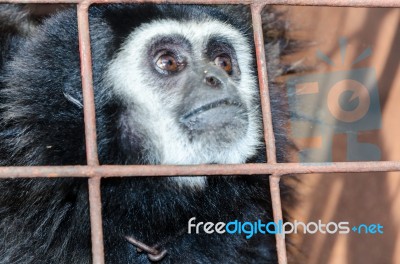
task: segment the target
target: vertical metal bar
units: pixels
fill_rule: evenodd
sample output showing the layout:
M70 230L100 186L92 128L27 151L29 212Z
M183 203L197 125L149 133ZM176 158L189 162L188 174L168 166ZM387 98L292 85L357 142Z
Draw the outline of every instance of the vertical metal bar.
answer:
M100 181L100 177L89 178L89 194L90 214L91 232L92 254L92 260L94 264L104 264L104 253L103 236L102 221L101 202Z
M89 5L84 2L78 5L78 22L79 42L81 62L81 73L83 94L84 110L85 136L87 164L94 166L99 164L97 151L96 132L95 108L93 84L90 39L89 30L88 9Z
M96 126L95 111L91 55L88 10L90 4L86 2L81 2L77 8L78 26L79 42L81 62L81 73L83 94L84 110L85 136L87 164L90 166L95 166L99 165L97 150L96 133ZM100 177L93 177L88 180L91 230L92 254L93 264L104 264L104 253L103 236L102 221L101 204Z
M281 204L280 189L279 184L281 176L279 175L274 174L269 177L270 189L272 205L273 210L274 222L277 223L281 220L283 221L282 208ZM284 234L279 234L277 233L275 237L276 239L276 243L278 259L278 263L281 264L287 264L287 254L286 249L285 238Z
M272 119L270 101L268 81L268 77L263 36L261 15L260 14L265 4L252 4L251 8L254 36L255 47L257 62L258 74L260 90L260 95L262 111L264 131L264 136L266 145L267 153L267 159L268 163L272 164L276 163L276 153L275 140L272 123Z
M273 130L272 117L269 92L268 77L262 26L261 13L265 5L266 4L252 4L251 7L252 18L254 34L255 48L256 53L260 93L263 120L264 130L264 135L267 152L267 162L270 164L276 164L276 153L275 138ZM270 190L273 213L275 222L278 223L278 221L283 219L279 183L280 179L280 175L271 175L269 179L270 181ZM278 259L278 264L287 264L287 255L285 242L285 238L283 234L276 234L276 243Z

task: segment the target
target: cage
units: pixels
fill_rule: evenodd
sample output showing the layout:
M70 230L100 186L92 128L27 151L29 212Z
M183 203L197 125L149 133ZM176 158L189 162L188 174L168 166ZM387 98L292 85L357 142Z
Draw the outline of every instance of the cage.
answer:
M92 242L92 255L93 263L104 263L104 257L101 204L100 180L105 177L122 176L136 176L209 175L269 174L272 205L275 223L283 219L279 183L282 176L289 175L323 173L359 173L400 171L400 161L394 161L327 161L312 163L297 162L289 163L276 163L276 149L272 121L268 84L267 63L265 55L261 17L260 12L267 5L304 6L336 6L359 7L400 7L400 3L395 0L378 1L374 0L363 1L351 0L339 0L335 1L323 0L281 0L259 1L229 1L225 0L201 1L167 1L168 3L189 4L248 4L251 8L260 92L264 134L267 151L267 164L209 165L189 165L185 166L157 165L127 165L121 166L99 165L97 150L95 110L93 88L91 52L89 29L88 9L91 4L126 3L136 3L144 1L125 0L121 1L115 0L76 1L60 0L33 0L28 3L57 4L77 4L77 11L82 83L84 106L85 140L86 144L87 166L0 167L0 178L37 177L81 177L88 178L89 184L90 217ZM285 236L281 234L276 234L276 243L279 264L288 263L285 240ZM299 82L314 83L321 80L321 76L314 75L305 81L301 79L287 80L290 89L292 82L294 88ZM161 253L137 241L131 242L157 259ZM346 73L347 78L350 74L357 76L371 75L367 68L364 73ZM0 3L27 3L27 1L7 0ZM363 124L358 125L365 130L372 130L377 128L373 126L364 129ZM154 0L148 2L156 4L165 2ZM322 259L317 259L312 263L323 263ZM322 26L318 30L323 30L332 25ZM300 103L300 105L305 105L307 101ZM345 78L341 75L335 78ZM336 83L339 79L334 79Z

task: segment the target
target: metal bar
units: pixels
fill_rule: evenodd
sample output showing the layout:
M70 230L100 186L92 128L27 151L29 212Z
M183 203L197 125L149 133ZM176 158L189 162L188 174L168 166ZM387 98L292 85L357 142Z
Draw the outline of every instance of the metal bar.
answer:
M177 4L259 4L282 5L295 5L318 6L332 6L355 7L400 7L400 0L93 0L89 1L85 0L0 0L0 3L23 3L27 4L40 3L56 4L65 3L80 3L91 4L96 3L100 4L115 3L134 3Z
M280 188L279 184L281 176L277 174L274 174L269 177L270 190L271 196L272 208L273 210L274 222L278 224L279 220L283 220L281 200L280 193ZM285 235L283 234L279 234L277 233L275 237L276 238L276 242L278 261L279 264L287 264L287 256L285 240Z
M265 5L263 4L252 4L251 7L252 21L254 36L255 49L257 61L258 76L259 82L261 107L262 111L264 138L266 144L267 158L268 164L276 164L276 149L275 138L273 130L272 116L269 92L268 74L266 61L265 48L262 25L261 13ZM280 190L279 186L280 176L271 175L269 179L270 181L270 191L274 222L277 223L281 220L283 220L281 203ZM276 247L279 264L287 264L287 257L285 239L284 234L277 234L275 235L276 241Z
M125 236L126 240L137 248L137 250L147 252L148 256L148 257L151 261L156 262L160 261L164 258L167 253L167 249L166 251L165 249L160 251L154 247L151 247L138 240L137 240L134 238L129 236Z
M92 69L92 65L90 41L88 11L89 3L85 2L81 2L77 8L77 14L79 41L81 64L81 70L84 110L85 136L87 164L90 166L95 166L99 165L97 149L97 145L95 108ZM90 210L91 233L92 253L92 261L96 264L104 264L104 256L103 233L102 225L101 202L101 192L100 188L101 178L97 175L96 175L88 180L88 186Z
M78 4L78 23L79 41L81 64L81 73L83 94L84 112L85 135L86 151L87 164L94 166L99 164L97 150L97 143L95 111L94 92L93 85L91 52L89 31L88 10L88 5L84 4Z
M260 90L260 97L264 130L264 137L266 145L267 155L267 162L271 164L276 163L276 153L275 138L273 130L271 109L270 102L268 80L268 76L267 69L264 43L262 25L261 15L260 14L264 6L258 4L256 5L251 5L252 20L253 26L255 47L257 62L258 75Z
M205 175L210 176L217 175L253 175L276 174L284 175L289 174L329 173L350 173L379 172L400 171L400 161L381 161L379 162L344 162L322 163L305 163L301 164L297 163L257 164L236 164L222 165L218 164L206 165L113 165L91 166L52 166L0 167L0 178L35 178L48 177L52 178L61 177L116 177L167 176L194 176Z
M104 247L103 238L102 217L101 194L100 185L101 181L100 177L96 177L88 179L89 185L88 184L89 193L90 218L91 228L91 232L92 254L92 263L97 264L104 264Z

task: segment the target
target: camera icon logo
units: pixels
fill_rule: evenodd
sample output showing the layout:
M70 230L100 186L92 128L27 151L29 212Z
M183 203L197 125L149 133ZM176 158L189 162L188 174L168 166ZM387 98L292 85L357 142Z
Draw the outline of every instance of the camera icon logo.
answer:
M319 142L314 146L300 150L300 162L332 162L333 139L336 134L344 134L346 138L346 161L369 161L380 160L381 152L377 145L367 142L361 142L359 138L360 132L376 130L381 128L381 114L376 76L374 68L360 68L354 69L293 77L287 80L289 107L291 115L290 122L292 135L295 141L310 141ZM371 55L371 49L367 49L354 61L353 65ZM346 39L340 39L342 63L344 60L346 45ZM317 52L317 56L334 67L333 62L321 52Z

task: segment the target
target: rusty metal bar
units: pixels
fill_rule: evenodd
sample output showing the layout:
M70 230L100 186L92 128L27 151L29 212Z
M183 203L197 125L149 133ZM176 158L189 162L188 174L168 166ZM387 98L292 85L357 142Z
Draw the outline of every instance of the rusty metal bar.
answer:
M88 9L88 5L83 3L78 5L78 23L79 41L81 64L81 73L83 94L84 112L85 135L87 164L94 166L99 164L97 149L97 142L95 112L94 91L93 86L92 67L92 63L90 41L89 30Z
M254 175L277 174L283 175L292 174L327 173L350 173L379 172L400 171L400 161L380 161L378 162L344 162L322 163L299 163L255 164L236 164L222 165L218 164L204 165L113 165L91 166L52 166L0 167L0 178L33 178L48 177L52 178L59 177L130 177L153 176L194 176L205 175L209 176L228 175Z
M100 188L101 178L99 177L93 177L88 180L89 184L88 183L89 200L90 214L91 232L92 254L92 263L97 264L104 264L104 247L103 236L102 219L101 192Z
M251 7L252 21L254 36L255 49L257 61L257 65L260 94L260 99L262 112L263 124L264 138L266 146L267 162L269 164L276 164L277 161L276 156L276 148L275 137L273 129L272 115L269 92L268 73L266 60L264 36L263 34L261 13L266 4L252 4ZM270 191L273 214L275 223L279 223L279 220L283 220L279 183L281 177L274 174L269 177L270 183ZM275 236L278 261L279 264L287 264L287 254L284 234L277 234Z
M296 5L319 6L328 6L369 7L400 7L400 2L397 0L149 0L106 0L92 0L91 3L96 3L100 4L105 3L135 3L139 2L144 3L165 3L172 4L170 3L182 4L258 4L263 5L267 4L274 5Z
M269 177L270 190L271 196L272 208L273 210L274 222L278 224L279 220L283 220L281 200L280 193L280 188L279 184L281 176L277 174L274 174ZM283 234L279 234L277 233L275 237L276 238L276 242L278 261L279 264L287 264L287 256L285 240L285 235Z
M159 250L154 247L151 247L138 240L135 239L135 238L128 236L125 237L127 241L136 247L139 252L145 251L148 255L148 257L151 261L156 262L160 261L164 258L167 253L167 250Z
M271 164L276 163L276 153L275 138L273 130L271 110L269 93L267 68L263 35L261 15L260 14L265 5L260 4L256 4L251 6L252 20L253 26L255 47L257 62L258 75L260 90L260 97L262 113L264 133L264 137L266 145L267 155L267 162Z
M85 136L87 164L90 166L95 166L99 165L97 149L97 144L95 110L94 93L93 84L91 51L90 42L89 25L88 10L89 4L86 2L81 2L77 7L77 16L79 40L79 44L81 63L81 70L84 110ZM97 175L95 175L88 180L88 187L90 211L91 234L92 252L92 261L96 264L104 264L104 256L103 233L102 223L101 202L101 192L100 188L101 178Z
M85 0L0 0L0 3L23 3L27 4L40 3L56 4L65 3L73 3L77 4L81 3L90 4L96 3L100 4L115 3L137 3L174 4L259 4L282 5L296 5L319 6L332 6L355 7L400 7L400 0L89 0L91 1Z

